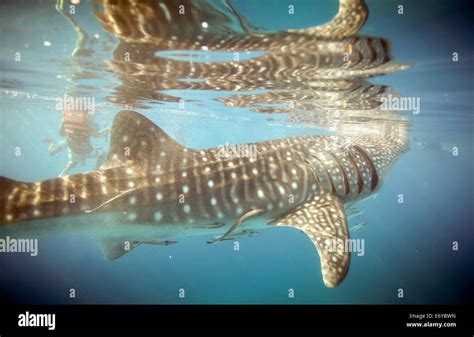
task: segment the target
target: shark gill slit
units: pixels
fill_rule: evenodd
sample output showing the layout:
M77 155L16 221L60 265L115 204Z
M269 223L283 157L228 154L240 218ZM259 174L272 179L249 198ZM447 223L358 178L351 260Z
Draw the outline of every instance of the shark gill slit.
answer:
M351 152L349 150L348 155L349 159L353 165L356 171L357 175L357 182L358 190L357 195L359 195L362 193L363 189L363 182L362 175Z
M316 171L309 161L306 158L304 161L307 166L309 166L310 169L313 174L313 178L317 181L317 183L321 190L323 189L323 185Z
M328 152L334 159L342 173L343 180L344 184L344 195L346 196L351 192L350 189L349 180L346 172L340 160L332 151L328 151Z
M358 150L366 160L369 163L372 175L370 190L373 191L375 190L378 184L379 179L377 171L373 161L370 157L365 150L364 150L358 145L354 145L354 148Z
M328 165L324 165L324 164L317 155L313 154L313 157L317 160L318 160L321 165L324 169L325 170L329 180L331 188L331 190L330 192L334 194L336 193L336 188L333 181L332 177L327 167L326 166Z

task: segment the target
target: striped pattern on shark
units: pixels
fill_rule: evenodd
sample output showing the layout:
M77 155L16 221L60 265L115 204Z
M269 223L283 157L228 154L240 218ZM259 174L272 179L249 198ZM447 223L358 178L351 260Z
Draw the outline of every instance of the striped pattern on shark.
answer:
M390 44L385 38L356 35L368 17L368 9L363 0L340 0L339 12L329 23L313 27L269 33L259 33L251 29L238 29L235 24L230 24L239 14L233 9L229 1L208 2L176 1L171 0L134 2L125 0L110 2L104 1L103 12L96 11L96 15L102 23L104 28L119 38L120 43L114 53L114 59L107 62L110 69L119 77L123 84L117 88L117 101L130 106L140 106L136 101L150 99L176 103L180 99L160 90L199 90L232 91L280 90L292 93L308 90L322 93L333 86L335 82L353 81L358 77L370 77L407 69L406 65L396 63L390 54ZM227 51L228 61L212 62L197 57L191 62L170 58L170 55L195 55L192 51L205 51L212 58L212 52ZM259 52L260 56L244 59L245 52ZM261 107L257 109L279 109L274 107ZM164 56L163 51L172 52ZM208 27L201 26L204 21Z
M354 136L350 138L314 136L294 137L249 144L257 148L256 157L228 157L218 148L195 150L181 146L147 118L133 111L126 110L117 114L113 126L108 160L99 171L84 173L32 183L18 182L1 176L0 223L19 228L27 221L39 221L46 218L60 218L63 223L70 221L68 216L81 214L85 216L110 212L120 214L116 221L133 226L139 222L163 226L167 231L161 239L174 238L173 227L183 223L196 228L212 227L215 231L222 224L222 232L233 223L239 220L238 228L243 227L248 218L260 216L270 225L295 227L306 233L315 245L321 258L324 283L329 287L335 287L344 279L349 266L350 252L334 252L325 248L326 240L349 239L343 204L364 198L379 188L387 169L408 146L403 130L382 135ZM192 229L187 235L193 235Z
M219 8L216 2L185 0L180 1L170 0L146 0L138 2L126 0L113 1L115 2L103 1L103 12L96 11L96 15L103 25L104 29L112 33L127 42L137 42L158 45L163 49L181 50L188 49L196 49L201 50L203 46L215 50L247 50L252 47L258 50L268 50L279 49L283 46L290 49L295 45L302 47L315 48L311 36L321 38L343 39L355 35L364 24L368 16L368 10L364 0L339 0L339 12L331 21L323 25L301 29L290 30L274 33L259 33L251 31L244 26L239 32L231 22L236 13L230 6Z

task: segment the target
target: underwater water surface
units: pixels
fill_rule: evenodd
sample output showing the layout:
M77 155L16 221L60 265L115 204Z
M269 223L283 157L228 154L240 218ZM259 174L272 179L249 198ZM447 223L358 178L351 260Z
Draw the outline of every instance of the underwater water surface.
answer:
M323 284L319 256L310 239L294 228L267 227L254 236L238 238L239 251L232 240L208 244L209 237L186 237L171 245L141 245L113 261L105 259L99 243L88 235L61 234L39 237L38 255L0 253L0 301L19 303L191 303L420 304L452 304L472 302L473 264L473 170L474 158L473 125L474 53L469 2L366 0L370 15L357 36L374 38L359 42L376 45L378 36L389 42L391 58L401 66L373 73L362 72L345 77L336 72L344 67L336 64L334 72L312 72L303 68L305 57L284 61L291 49L274 52L276 70L258 67L251 71L232 73L219 65L234 61L235 50L195 50L163 48L140 28L133 29L109 28L99 19L102 3L82 1L75 9L75 27L55 7L56 1L13 1L0 4L1 57L0 100L0 176L21 181L33 182L57 177L68 161L67 150L50 157L45 139L62 140L58 132L62 114L55 105L67 92L95 98L94 122L98 128L110 127L119 110L131 109L149 118L180 144L197 149L307 135L333 135L341 131L376 126L388 129L398 122L407 126L406 138L410 145L384 177L382 186L376 193L346 209L351 239L364 239L364 255L352 254L349 272L338 288L328 288ZM259 34L317 26L328 22L338 11L338 1L271 0L258 1L206 1L226 16L225 20L207 8L201 9L206 22L225 22L217 30L246 33L246 28ZM381 91L419 99L419 111L397 111L392 119L377 119L364 104L372 104ZM273 49L246 48L244 43L239 53L239 63L272 56ZM87 44L79 55L72 56L78 37L76 26L87 32ZM90 158L71 173L93 171L98 158ZM93 144L108 152L110 137L93 139ZM345 86L358 85L362 90L346 91ZM127 52L131 53L131 62L119 59ZM375 55L367 64L379 62ZM289 6L294 6L294 13L289 15Z

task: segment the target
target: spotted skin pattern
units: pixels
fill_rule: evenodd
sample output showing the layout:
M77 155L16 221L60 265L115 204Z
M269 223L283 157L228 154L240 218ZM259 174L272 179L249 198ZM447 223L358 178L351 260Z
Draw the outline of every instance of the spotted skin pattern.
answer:
M103 1L103 12L96 14L105 29L119 38L120 43L108 65L125 84L118 89L121 103L134 103L137 95L176 103L179 98L157 91L167 89L248 91L269 89L261 94L247 93L217 99L228 106L245 106L259 112L288 113L289 120L307 125L316 124L337 131L337 136L309 136L284 138L245 145L256 149L255 157L222 157L219 148L198 150L183 147L144 116L129 110L119 112L114 121L108 158L100 170L30 183L0 177L0 229L5 228L7 233L20 232L33 235L46 230L46 221L54 232L78 226L95 231L107 259L115 259L129 251L110 223L119 223L127 234L132 248L141 243L166 245L176 243L171 238L192 235L219 234L214 243L240 232L255 233L252 228L244 227L258 216L259 224L297 228L312 241L320 257L324 285L335 288L343 281L349 269L350 251L328 249L332 242L343 242L349 238L344 205L364 198L378 190L388 169L407 148L405 117L380 110L380 97L388 92L386 87L367 83L363 78L405 69L390 57L387 41L381 38L355 36L366 20L368 13L364 0L341 0L338 15L329 23L315 27L264 34L250 32L241 20L242 32L234 31L231 18L206 2L190 1L119 1ZM161 50L266 51L263 55L246 61L210 62L187 62L156 57L155 52ZM290 101L294 103L291 107L273 106ZM151 239L149 230L155 228L160 232ZM130 60L123 60L124 52L131 52ZM180 14L180 4L185 6L186 15ZM352 121L362 121L361 128Z
M120 221L132 225L136 223L165 224L172 225L185 222L190 225L233 221L252 209L259 209L270 224L296 227L306 233L316 246L321 256L325 285L335 287L345 276L349 262L348 253L325 253L320 244L324 238L349 238L342 203L364 198L376 190L386 169L408 147L403 138L362 137L344 141L337 137L309 136L286 138L252 144L257 150L255 158L226 158L221 155L218 148L195 150L181 146L144 116L132 111L125 110L117 114L113 125L109 157L101 170L51 179L35 183L18 182L2 177L0 181L3 190L0 206L0 222L4 224L39 219L116 211L126 211ZM72 195L76 199L71 203Z

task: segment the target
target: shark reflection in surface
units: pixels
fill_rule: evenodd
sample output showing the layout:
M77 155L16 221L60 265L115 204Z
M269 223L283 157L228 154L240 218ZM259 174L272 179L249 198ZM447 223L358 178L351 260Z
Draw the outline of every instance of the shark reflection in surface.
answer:
M185 1L189 16L179 16L179 7L173 1L103 2L104 11L97 14L106 29L122 40L109 65L123 83L115 90L124 103L134 104L141 99L155 99L158 89L247 91L257 89L272 90L259 94L246 94L217 99L230 106L261 107L263 113L287 113L290 121L325 127L335 132L336 136L307 136L278 139L246 145L257 149L254 157L223 156L218 148L195 150L180 145L156 125L142 115L130 110L120 111L114 121L108 158L100 170L32 183L1 178L0 231L13 236L35 237L60 232L82 232L98 240L107 258L115 259L140 243L169 244L179 242L180 237L212 234L217 236L214 242L226 239L237 233L246 235L266 226L287 226L299 229L311 239L320 256L324 284L328 287L337 287L347 275L351 251L331 248L336 244L347 242L349 233L344 204L363 199L379 189L388 169L400 155L408 149L406 117L381 109L381 97L391 91L388 87L371 85L365 78L407 68L392 61L388 51L389 45L383 38L354 37L365 21L369 11L362 0L341 0L339 13L331 22L318 27L267 34L245 31L220 33L213 27L228 27L227 20L216 8ZM155 56L158 50L265 51L262 56L243 61L213 62L185 62ZM294 102L291 106L276 108L264 104ZM161 99L174 102L180 99L159 93ZM133 51L129 62L122 59L125 51ZM202 21L212 29L203 30ZM185 79L203 79L198 82Z

